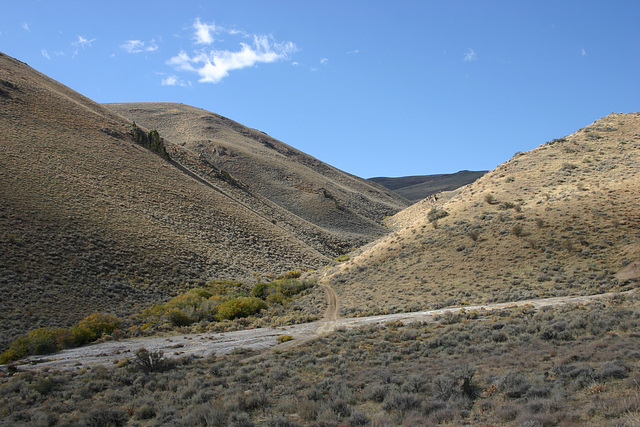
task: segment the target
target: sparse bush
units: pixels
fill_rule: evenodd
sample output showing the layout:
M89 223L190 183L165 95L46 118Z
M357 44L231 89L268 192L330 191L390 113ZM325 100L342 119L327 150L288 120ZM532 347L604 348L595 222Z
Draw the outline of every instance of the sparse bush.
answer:
M409 393L393 392L387 396L383 402L382 407L385 411L390 412L398 412L402 414L408 411L419 408L421 404L421 400L419 396L415 394Z
M481 233L481 230L476 228L472 229L467 232L467 236L469 236L473 242L477 242Z
M503 202L498 206L498 210L505 210L512 209L516 207L516 204L512 202Z
M524 232L524 228L522 225L518 224L517 224L512 227L511 232L514 236L519 237L523 236L525 234Z
M141 348L135 352L135 357L133 360L133 365L138 369L144 372L153 372L160 371L167 367L167 365L164 359L164 354L161 350L157 351L150 351L144 348Z
M427 216L429 222L434 222L445 217L449 215L447 211L433 207L428 213Z
M83 424L95 427L119 427L124 425L127 420L127 416L124 410L105 408L92 409L87 416Z
M518 372L510 372L505 376L504 376L499 385L501 390L507 397L512 398L519 398L525 395L528 390L531 386L522 373Z
M492 194L485 194L484 197L485 202L490 205L496 204L497 202L494 195Z

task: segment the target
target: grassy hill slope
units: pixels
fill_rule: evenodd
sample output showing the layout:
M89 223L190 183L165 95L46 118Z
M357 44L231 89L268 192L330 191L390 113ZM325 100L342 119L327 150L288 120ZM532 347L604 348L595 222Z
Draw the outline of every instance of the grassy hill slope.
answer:
M327 273L326 279L335 287L341 298L341 314L379 313L472 303L512 300L570 294L589 294L624 288L638 278L638 260L640 256L640 132L640 113L610 115L566 137L554 140L526 153L519 153L472 184L459 190L452 198L433 201L423 200L386 221L396 231L361 249L350 261Z
M253 279L254 274L281 273L294 268L317 268L331 262L328 256L353 245L350 236L340 238L285 211L268 200L239 187L233 177L199 160L197 155L184 148L167 144L167 150L172 160L162 158L134 141L130 121L6 55L0 54L0 294L0 348L23 331L41 326L70 325L93 311L113 312L124 315L171 295L178 289L209 278ZM293 230L292 224L302 224L299 231Z
M371 236L386 233L380 222L386 216L394 214L409 205L408 201L383 187L339 170L316 159L266 134L205 110L181 104L167 103L127 103L123 104L104 104L108 108L149 128L158 129L168 142L192 151L204 162L231 175L243 186L310 223L328 231L337 236L354 238L360 243L371 240Z

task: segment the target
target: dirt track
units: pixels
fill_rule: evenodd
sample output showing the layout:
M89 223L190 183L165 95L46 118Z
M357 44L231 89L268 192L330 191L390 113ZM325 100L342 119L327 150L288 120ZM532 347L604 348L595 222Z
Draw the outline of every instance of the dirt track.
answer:
M325 320L309 323L276 328L264 328L222 333L211 333L128 339L120 341L110 341L67 350L45 356L31 356L18 362L19 368L33 370L47 367L57 369L77 369L84 366L99 365L113 365L126 358L132 358L136 350L143 347L149 350L162 350L167 358L171 358L188 355L199 357L205 357L213 353L222 355L241 348L255 350L262 350L277 346L283 348L302 343L318 335L330 332L338 328L353 328L365 325L385 323L391 321L400 321L406 323L417 321L434 321L435 316L441 316L448 312L457 312L463 309L467 311L475 310L486 311L529 305L537 309L542 307L569 304L584 304L594 300L610 297L613 293L588 296L568 297L561 297L441 309L416 312L343 319L338 319L337 314L339 300L335 291L326 285L320 285L324 288L328 304ZM294 340L280 345L276 338L282 335L291 335Z

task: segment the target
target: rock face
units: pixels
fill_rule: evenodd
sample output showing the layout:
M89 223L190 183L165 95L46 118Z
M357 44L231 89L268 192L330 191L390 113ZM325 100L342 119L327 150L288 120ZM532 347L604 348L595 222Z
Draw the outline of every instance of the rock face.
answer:
M361 181L319 162L315 167L331 171L323 185L327 193L315 186L295 197L288 187L288 193L301 208L289 210L256 191L261 188L226 164L216 164L212 158L240 157L242 150L219 141L221 149L210 156L172 142L170 135L156 134L138 123L138 136L130 120L96 103L6 55L0 53L0 294L0 349L17 335L40 326L68 326L95 310L123 315L139 311L140 307L156 302L195 282L215 278L253 279L262 274L279 274L291 269L316 269L331 263L331 258L385 230L377 221L407 205L405 201L373 186L350 187ZM309 204L320 208L316 223L295 214ZM282 181L296 175L281 168ZM274 191L287 186L270 184ZM304 158L303 154L290 149L294 156ZM376 196L360 195L360 189ZM345 218L352 217L351 227Z
M520 153L471 184L435 201L426 199L413 205L386 221L395 231L352 255L351 260L328 272L326 277L340 295L343 314L375 313L471 303L517 300L546 296L591 294L623 289L638 281L637 264L640 254L640 113L610 114L568 136L550 141L529 152Z

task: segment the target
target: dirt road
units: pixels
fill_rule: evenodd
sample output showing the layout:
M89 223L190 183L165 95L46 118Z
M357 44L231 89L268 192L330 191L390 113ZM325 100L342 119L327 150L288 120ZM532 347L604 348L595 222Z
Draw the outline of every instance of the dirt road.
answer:
M17 365L22 369L38 370L47 367L57 369L77 369L84 366L99 365L113 365L126 358L132 358L136 350L143 347L149 350L162 350L167 358L171 358L188 355L199 357L205 357L213 353L223 355L240 348L255 350L262 350L278 346L284 348L304 342L314 337L339 328L353 328L366 325L397 321L408 323L416 321L434 321L435 317L443 315L448 312L458 312L462 309L469 311L473 310L488 311L520 306L530 305L537 309L542 307L569 304L584 304L594 300L610 297L613 293L588 296L551 298L451 308L365 317L340 319L337 316L339 300L335 291L326 285L320 285L324 288L328 304L325 320L304 324L293 325L285 327L253 329L233 332L178 335L159 337L136 338L99 343L62 351L46 356L32 356L19 361ZM294 340L280 345L276 339L282 335L291 335Z

